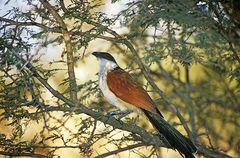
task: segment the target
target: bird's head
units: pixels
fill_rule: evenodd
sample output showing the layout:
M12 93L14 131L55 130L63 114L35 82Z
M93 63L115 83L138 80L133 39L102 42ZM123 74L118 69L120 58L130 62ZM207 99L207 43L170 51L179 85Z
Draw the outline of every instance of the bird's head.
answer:
M115 69L113 68L119 67L116 61L112 55L106 52L93 52L92 55L94 55L97 59L99 61L100 69L103 68L110 70Z

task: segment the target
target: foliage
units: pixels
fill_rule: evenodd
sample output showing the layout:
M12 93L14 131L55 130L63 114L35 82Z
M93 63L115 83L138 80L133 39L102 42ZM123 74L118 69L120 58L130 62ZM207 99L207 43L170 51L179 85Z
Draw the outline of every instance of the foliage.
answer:
M89 50L92 46L90 42L101 39L112 43L110 49L119 54L126 52L124 59L135 78L141 82L147 80L146 89L153 91L152 95L163 114L167 115L168 121L184 132L197 144L198 154L207 157L229 157L227 153L231 153L233 157L239 156L240 128L239 112L240 96L240 70L239 3L234 1L199 1L177 0L173 1L159 0L131 1L127 3L118 15L111 17L100 10L105 2L93 2L72 0L69 2L62 0L45 1L25 0L21 1L20 7L10 5L16 1L9 0L3 5L9 8L0 18L0 120L2 129L0 133L0 154L10 156L52 157L58 155L58 151L64 149L76 149L82 156L93 157L105 157L127 151L142 157L151 156L159 157L160 153L158 147L169 147L164 140L151 133L145 124L136 118L132 119L127 118L119 124L113 117L108 118L104 115L109 107L100 99L96 101L96 94L101 98L96 81L89 80L78 85L74 70L77 62L88 58ZM46 65L42 60L40 51L52 45L64 45L60 60L52 61ZM111 28L122 18L121 25L129 31L121 34ZM62 79L56 90L50 82L55 75L68 76ZM26 138L28 130L33 127L39 128L30 138ZM97 149L106 147L111 152L99 153ZM141 147L147 147L149 153L140 152ZM110 144L118 149L112 150ZM112 0L113 4L121 1ZM120 138L114 136L120 134ZM95 144L101 144L97 148ZM60 68L57 64L62 64ZM10 132L6 131L8 127Z

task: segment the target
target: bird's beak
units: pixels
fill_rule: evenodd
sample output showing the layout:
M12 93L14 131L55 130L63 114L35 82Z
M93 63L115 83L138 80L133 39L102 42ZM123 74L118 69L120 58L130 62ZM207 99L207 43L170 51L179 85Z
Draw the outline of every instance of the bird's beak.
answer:
M94 52L91 54L95 56L98 61L99 59L99 53L98 52Z
M91 54L98 58L99 57L99 53L98 52L94 52Z

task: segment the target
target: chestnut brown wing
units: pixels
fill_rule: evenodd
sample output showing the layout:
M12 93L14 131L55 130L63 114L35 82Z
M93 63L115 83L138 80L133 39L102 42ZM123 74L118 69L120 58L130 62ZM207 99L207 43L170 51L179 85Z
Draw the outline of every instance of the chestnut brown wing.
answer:
M107 77L107 83L110 90L111 91L119 98L124 101L133 105L139 108L140 108L144 109L153 113L156 113L157 111L156 107L154 103L146 91L135 81L132 78L128 73L121 69L118 69L108 72Z

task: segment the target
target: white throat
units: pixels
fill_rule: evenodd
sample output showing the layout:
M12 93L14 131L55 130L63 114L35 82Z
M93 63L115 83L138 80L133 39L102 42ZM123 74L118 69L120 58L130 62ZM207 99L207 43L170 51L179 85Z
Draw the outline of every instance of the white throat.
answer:
M102 77L105 73L106 73L116 68L117 67L119 66L114 62L106 59L100 58L98 58L99 64L99 78L101 74Z
M105 97L110 104L116 106L120 108L118 104L118 100L116 96L109 90L107 83L107 73L112 70L115 70L113 69L119 66L115 63L115 62L107 60L102 58L98 58L99 64L99 69L98 78L99 86Z

